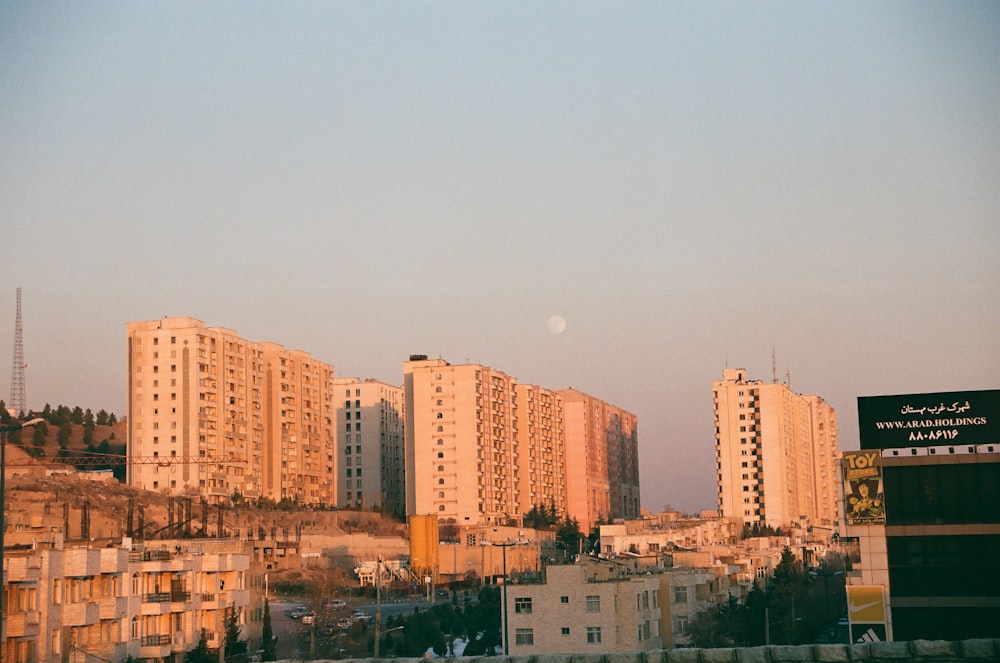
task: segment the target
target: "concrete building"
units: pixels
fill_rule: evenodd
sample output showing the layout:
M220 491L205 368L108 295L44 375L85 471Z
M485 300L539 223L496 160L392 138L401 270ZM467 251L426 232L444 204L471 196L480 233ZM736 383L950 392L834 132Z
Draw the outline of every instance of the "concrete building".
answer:
M836 519L838 459L836 412L820 397L795 394L787 385L748 380L745 369L727 369L722 380L713 383L719 509L723 516L741 518L747 526L756 524L777 527L823 528L832 534Z
M417 354L404 363L406 477L406 507L408 516L436 514L442 524L461 526L480 524L504 524L527 510L521 508L515 430L517 421L515 379L499 371L477 364L452 365L440 359L432 360Z
M584 534L599 520L639 516L639 490L636 416L577 390L555 391L528 384L519 384L516 378L480 364L452 365L441 359L431 360L416 354L403 364L405 394L407 503L407 515L437 514L441 524L458 526L499 525L518 520L534 506L554 506L557 513L577 519Z
M562 397L565 420L567 469L566 478L567 512L578 521L582 532L586 533L600 521L606 522L614 518L634 519L640 516L637 426L636 416L622 409L573 388L557 392Z
M512 584L508 586L507 607L509 652L511 656L525 656L566 653L605 653L660 649L663 645L660 631L660 578L656 575L634 575L624 572L622 565L596 560L587 560L579 564L549 566L545 568L545 579L543 584Z
M159 541L154 548L133 547L127 539L119 548L65 547L60 535L31 548L8 552L3 625L2 660L9 663L58 663L93 658L110 661L135 659L178 662L196 645L204 628L210 648L218 647L224 635L224 622L229 615L238 613L243 637L260 642L260 624L250 629L247 623L260 613L259 604L250 605L249 579L250 557L240 542Z
M338 485L338 504L343 507L364 509L379 507L383 512L401 517L405 515L404 402L403 388L375 380L344 377L331 380L336 401L337 464L340 469Z
M128 484L136 487L173 494L196 492L212 501L227 501L235 492L248 498L290 499L309 504L333 504L337 498L333 366L314 359L306 352L286 349L274 343L250 341L225 328L209 327L194 318L180 317L128 323L128 374L127 407L129 467Z
M515 389L518 417L515 435L518 452L519 495L518 500L524 514L534 506L546 505L554 508L556 513L567 514L567 480L564 418L562 398L554 391L528 384L516 384Z

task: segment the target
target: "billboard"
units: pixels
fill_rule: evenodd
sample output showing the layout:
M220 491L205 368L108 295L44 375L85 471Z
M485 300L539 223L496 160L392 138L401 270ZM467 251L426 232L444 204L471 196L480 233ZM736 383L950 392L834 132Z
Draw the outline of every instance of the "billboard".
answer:
M885 512L881 468L881 451L877 450L843 452L842 463L844 477L845 519L848 525L885 524Z
M1000 389L883 396L858 397L858 410L860 443L861 449L881 449L926 446L994 444L1000 439Z
M861 643L877 641L884 641L888 639L887 619L884 588L880 585L866 586L855 586L847 585L848 618L851 643Z

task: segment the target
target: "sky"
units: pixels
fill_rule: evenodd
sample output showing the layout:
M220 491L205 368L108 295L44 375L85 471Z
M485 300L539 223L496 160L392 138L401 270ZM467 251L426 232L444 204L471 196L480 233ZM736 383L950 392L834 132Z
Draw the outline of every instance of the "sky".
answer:
M402 362L411 354L484 364L544 388L578 388L638 415L642 505L651 510L716 508L712 387L726 366L824 398L837 409L841 449L857 449L857 396L999 388L1000 376L1000 2L512 2L454 1L29 2L0 2L0 352L13 356L17 287L21 287L27 407L62 404L125 413L127 322L188 315L256 341L273 341L335 365L337 374L402 383ZM0 395L9 402L10 364L0 359ZM555 314L567 322L558 335L546 323Z

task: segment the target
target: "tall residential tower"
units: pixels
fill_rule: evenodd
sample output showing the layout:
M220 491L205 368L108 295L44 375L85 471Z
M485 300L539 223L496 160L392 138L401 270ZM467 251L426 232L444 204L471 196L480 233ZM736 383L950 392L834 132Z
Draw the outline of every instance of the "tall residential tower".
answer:
M719 506L722 516L742 518L745 523L783 527L796 523L803 526L818 526L832 530L837 512L838 470L837 424L835 410L820 397L796 394L785 384L747 380L745 369L725 369L722 380L713 383L716 430L716 451Z
M232 330L209 326L191 317L178 317L128 323L128 454L134 459L164 458L163 463L129 463L128 484L171 494L195 493L214 501L226 501L236 494L249 498L290 499L309 504L334 504L337 497L333 366L314 359L306 352L286 349L278 344L245 340Z

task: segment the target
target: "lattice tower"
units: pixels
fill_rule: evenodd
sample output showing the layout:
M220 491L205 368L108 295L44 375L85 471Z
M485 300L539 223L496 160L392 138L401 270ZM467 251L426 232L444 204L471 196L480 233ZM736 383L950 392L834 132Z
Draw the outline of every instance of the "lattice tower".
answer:
M22 288L18 287L16 293L16 312L15 335L11 379L11 400L9 406L15 413L16 417L26 412L25 379L25 370L26 364L24 360L21 293Z

